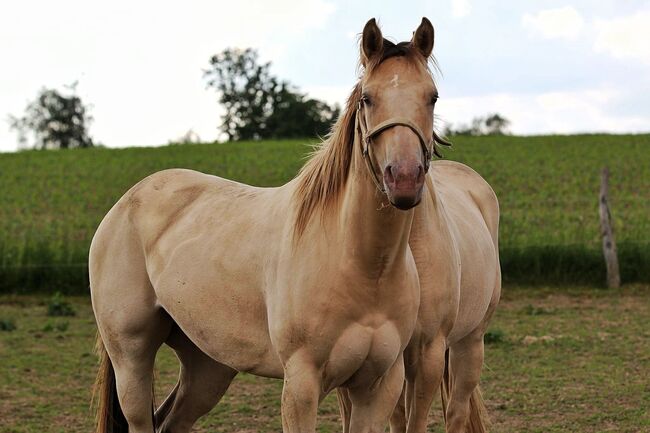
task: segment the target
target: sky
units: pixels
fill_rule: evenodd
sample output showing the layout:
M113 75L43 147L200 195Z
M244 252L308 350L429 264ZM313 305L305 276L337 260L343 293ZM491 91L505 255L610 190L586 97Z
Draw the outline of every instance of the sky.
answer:
M499 112L511 121L511 131L516 134L539 134L593 132L650 132L650 1L618 0L584 1L572 0L516 1L500 0L374 1L310 0L168 1L20 0L0 3L0 152L17 150L17 135L9 129L8 114L20 115L42 87L63 89L65 85L78 81L77 92L90 107L94 119L89 131L96 141L110 147L162 145L183 135L191 129L207 142L219 138L220 109L216 92L207 88L203 73L211 56L228 47L256 47L263 61L271 61L273 74L294 84L313 97L342 104L358 78L358 36L368 18L376 17L385 37L394 41L408 40L424 15L432 21L435 29L434 53L442 71L436 78L441 97L435 109L442 126L469 123L473 117Z

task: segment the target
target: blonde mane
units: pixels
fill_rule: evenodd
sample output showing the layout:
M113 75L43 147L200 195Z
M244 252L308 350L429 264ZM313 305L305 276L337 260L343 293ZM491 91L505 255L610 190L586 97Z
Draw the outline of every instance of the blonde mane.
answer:
M327 211L338 198L346 183L349 174L352 157L355 129L356 109L361 96L361 83L359 82L354 88L347 100L345 110L339 118L328 136L313 153L311 157L300 171L297 177L297 186L294 196L297 202L297 209L294 232L297 238L301 235L316 210Z

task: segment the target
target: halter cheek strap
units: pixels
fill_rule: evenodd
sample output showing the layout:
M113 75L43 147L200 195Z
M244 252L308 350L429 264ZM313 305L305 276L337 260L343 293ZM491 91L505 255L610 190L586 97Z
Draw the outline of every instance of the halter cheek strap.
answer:
M372 158L370 151L372 140L386 130L396 126L403 126L412 130L418 138L423 152L423 165L425 174L428 171L432 154L429 146L434 146L434 140L433 136L428 142L425 138L419 127L407 118L397 117L391 118L384 121L375 126L368 131L365 124L365 119L362 113L362 106L360 102L357 112L357 136L362 140L362 154L365 161L366 165L377 188L381 193L385 194L386 192L373 165Z

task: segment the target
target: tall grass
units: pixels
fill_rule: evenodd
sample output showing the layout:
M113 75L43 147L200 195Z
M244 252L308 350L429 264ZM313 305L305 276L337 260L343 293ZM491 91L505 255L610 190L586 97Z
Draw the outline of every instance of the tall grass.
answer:
M504 280L511 283L572 283L603 284L605 270L600 249L598 210L599 171L605 164L611 168L610 199L619 249L623 281L650 281L650 135L583 135L579 136L515 137L456 137L453 149L445 151L445 157L467 163L485 177L495 189L501 204L500 246ZM87 149L60 151L27 151L0 156L0 292L55 291L84 294L88 286L86 264L90 240L101 219L120 196L140 179L158 170L174 167L190 168L260 186L280 185L293 177L310 149L305 140L167 146L161 148Z

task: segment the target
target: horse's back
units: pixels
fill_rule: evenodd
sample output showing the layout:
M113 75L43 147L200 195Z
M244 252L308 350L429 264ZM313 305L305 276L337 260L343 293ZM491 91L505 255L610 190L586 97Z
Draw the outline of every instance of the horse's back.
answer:
M460 256L461 273L459 309L455 325L449 337L450 342L459 339L475 329L488 319L498 300L500 292L500 275L498 251L498 238L499 206L497 198L492 188L478 173L466 165L451 161L438 161L432 164L432 174L437 195L448 217L451 232L457 244Z

